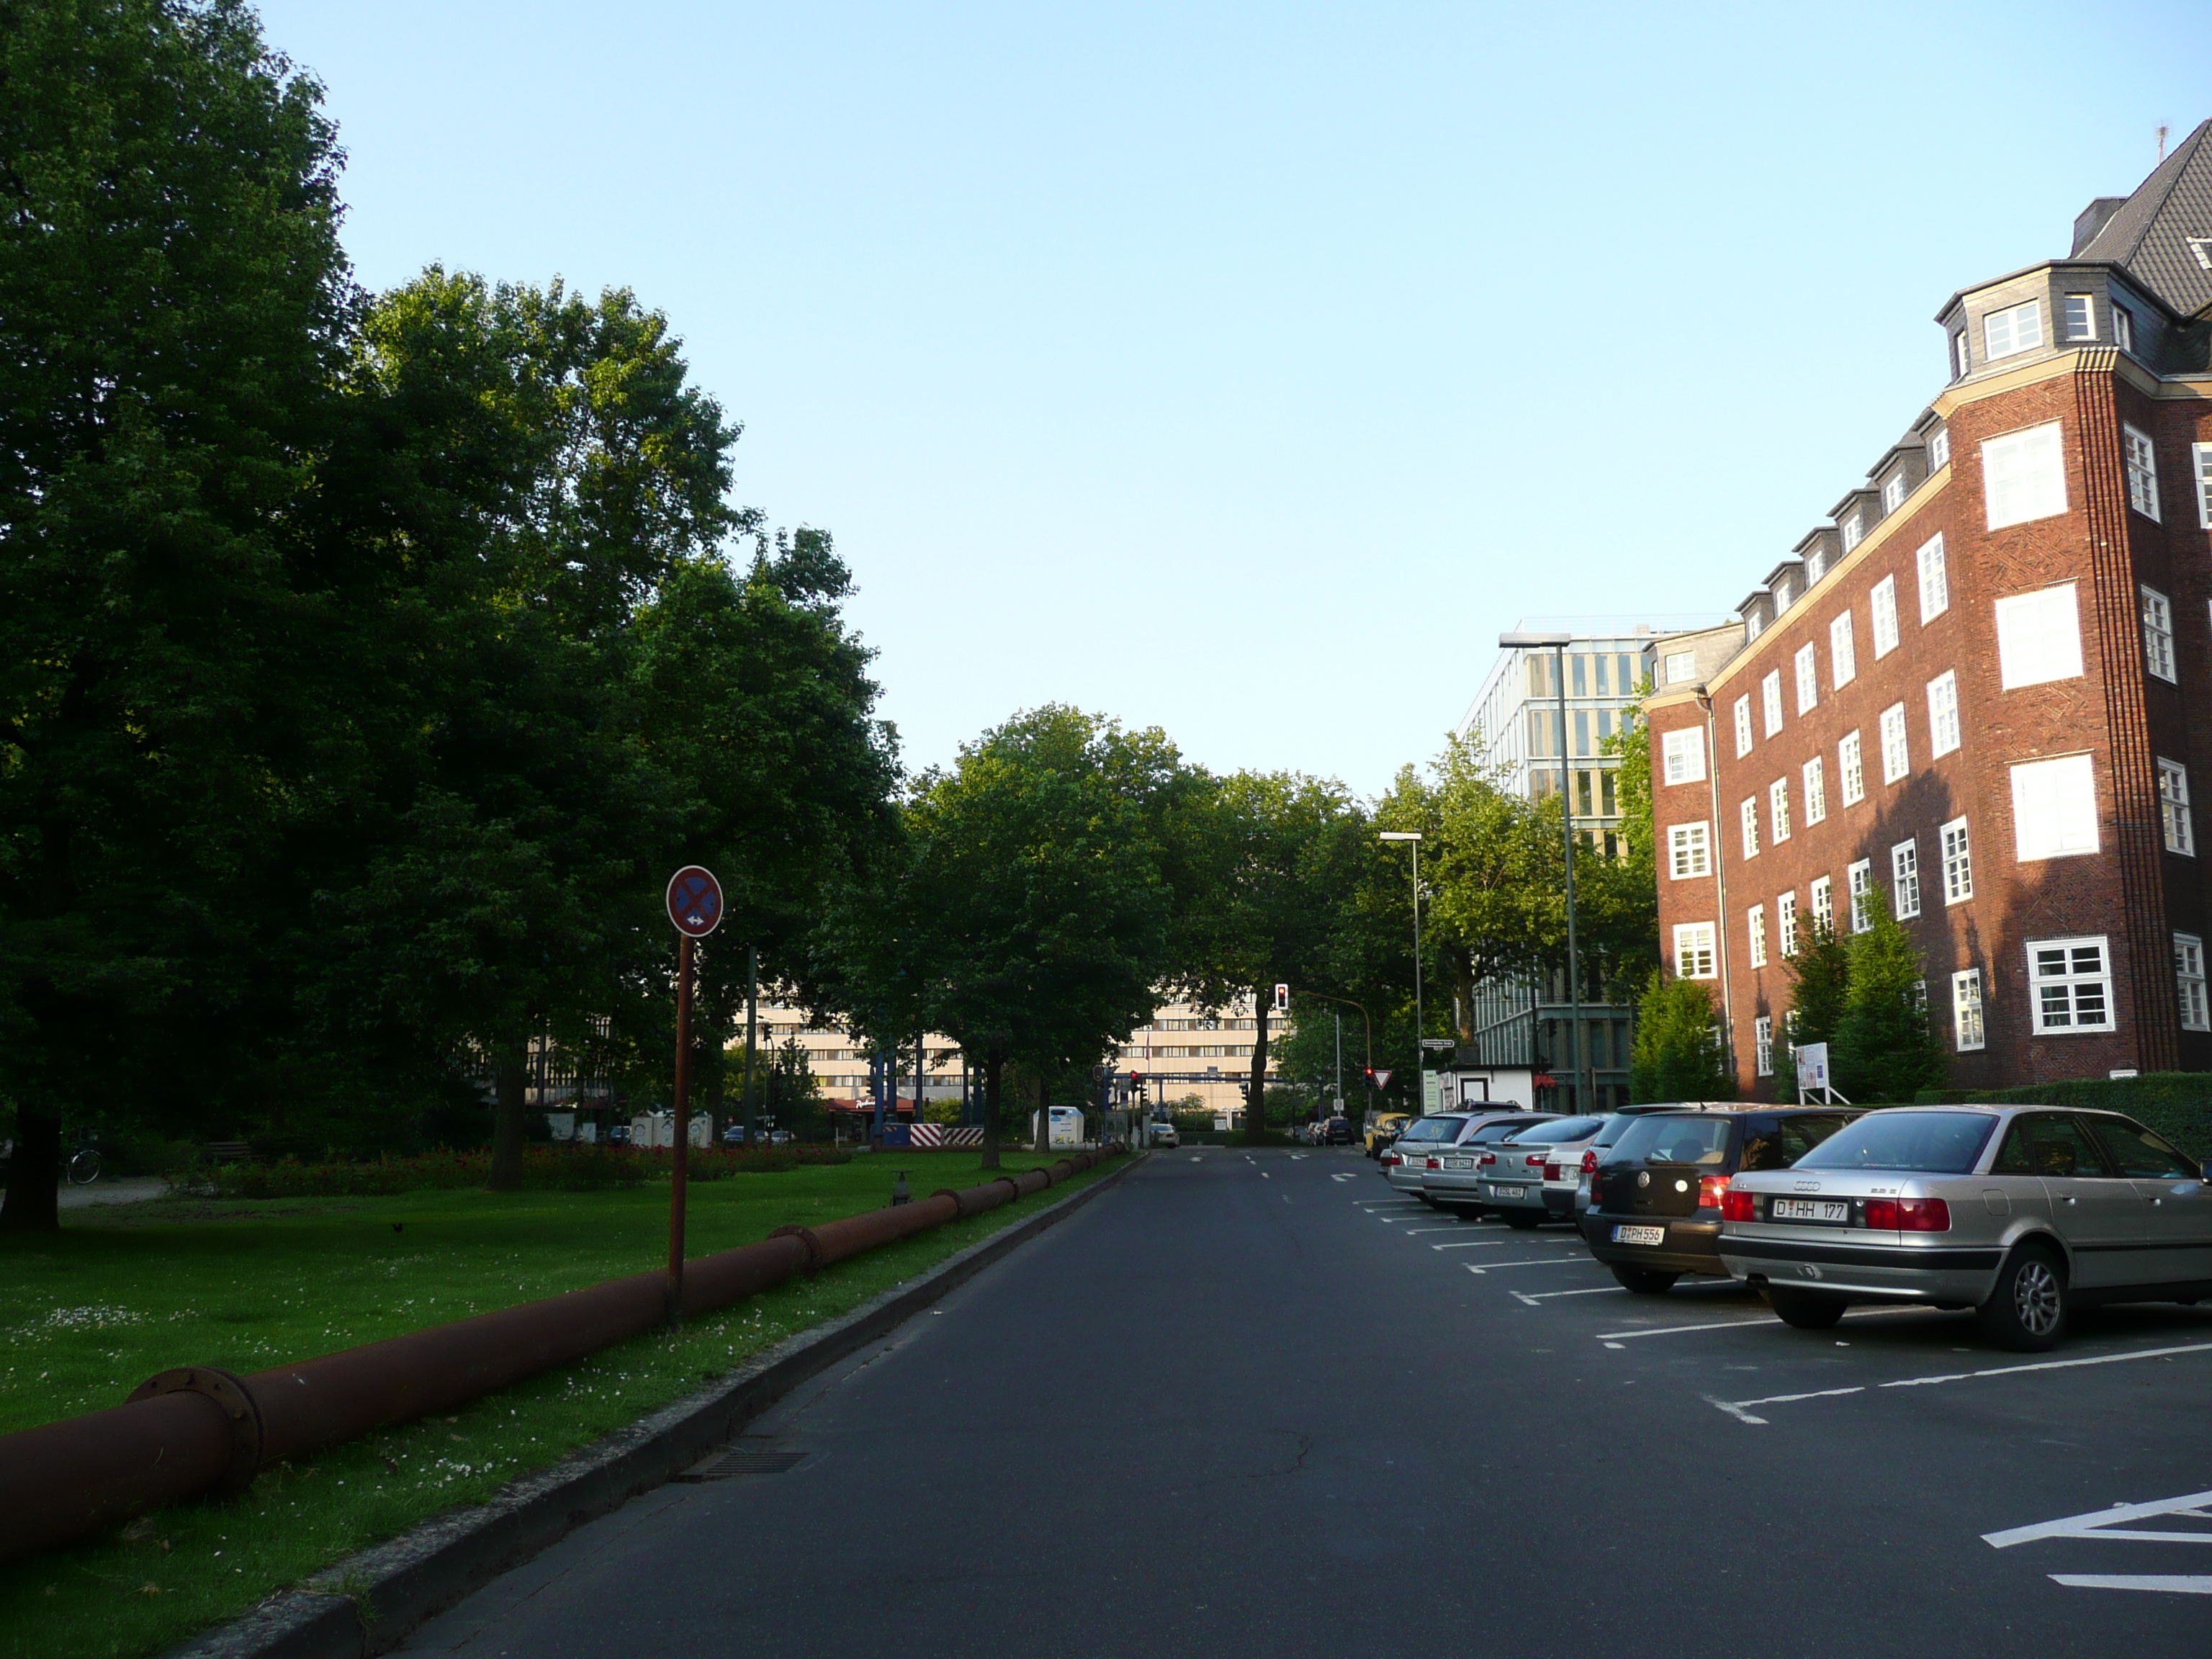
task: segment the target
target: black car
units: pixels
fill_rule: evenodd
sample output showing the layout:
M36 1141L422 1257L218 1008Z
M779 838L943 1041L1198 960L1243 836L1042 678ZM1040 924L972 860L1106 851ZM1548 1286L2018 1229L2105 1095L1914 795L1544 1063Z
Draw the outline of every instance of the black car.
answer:
M1773 1107L1671 1111L1636 1117L1592 1172L1589 1207L1580 1219L1583 1234L1592 1252L1627 1290L1647 1294L1662 1293L1684 1274L1728 1278L1717 1254L1723 1194L1737 1171L1786 1169L1857 1115L1830 1108Z
M1316 1144L1327 1146L1349 1146L1354 1144L1354 1133L1348 1118L1340 1115L1331 1116L1324 1121L1316 1138Z

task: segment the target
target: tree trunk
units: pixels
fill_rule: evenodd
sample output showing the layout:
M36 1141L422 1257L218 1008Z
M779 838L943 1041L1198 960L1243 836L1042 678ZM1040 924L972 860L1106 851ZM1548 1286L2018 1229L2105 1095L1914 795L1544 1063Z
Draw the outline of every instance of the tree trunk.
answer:
M1050 1148L1050 1078L1048 1073L1041 1073L1038 1082L1038 1115L1035 1141L1035 1151L1041 1154L1049 1153Z
M1255 1011L1255 1036L1250 1070L1244 1139L1250 1144L1262 1143L1267 1136L1264 1094L1267 1055L1269 1009L1261 988L1255 987L1253 996Z
M1000 1167L1000 1116L1003 1059L994 1053L986 1055L983 1071L983 1141L980 1168L994 1170Z
M9 1171L4 1207L0 1207L0 1232L55 1231L58 1227L58 1190L61 1176L61 1121L58 1111L21 1103L17 1105L15 1141Z
M517 1044L500 1049L494 1061L495 1085L495 1129L488 1186L494 1191L519 1191L522 1183L522 1153L525 1134L527 1054L524 1046Z

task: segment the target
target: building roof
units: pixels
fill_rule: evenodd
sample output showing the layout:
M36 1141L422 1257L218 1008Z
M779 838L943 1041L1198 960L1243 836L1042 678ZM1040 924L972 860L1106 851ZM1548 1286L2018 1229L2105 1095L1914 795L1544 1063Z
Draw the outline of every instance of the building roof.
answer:
M2194 130L2076 252L2079 259L2113 261L2179 317L2193 317L2212 304L2212 119Z

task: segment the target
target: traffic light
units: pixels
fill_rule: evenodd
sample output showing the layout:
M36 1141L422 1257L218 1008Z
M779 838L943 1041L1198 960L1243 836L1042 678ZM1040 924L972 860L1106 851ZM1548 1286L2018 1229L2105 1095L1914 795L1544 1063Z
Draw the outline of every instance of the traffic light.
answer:
M1290 988L1285 984L1279 983L1274 986L1274 1011L1278 1013L1286 1013L1288 1010Z

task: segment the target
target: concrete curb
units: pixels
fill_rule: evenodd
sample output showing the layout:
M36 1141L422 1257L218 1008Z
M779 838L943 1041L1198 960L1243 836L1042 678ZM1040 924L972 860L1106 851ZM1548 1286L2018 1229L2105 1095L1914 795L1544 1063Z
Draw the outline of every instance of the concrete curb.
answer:
M521 1564L574 1529L690 1468L792 1389L877 1340L1002 1256L1079 1209L1146 1160L1143 1152L1128 1157L1120 1168L843 1316L780 1343L712 1385L513 1483L489 1503L432 1518L398 1538L356 1553L317 1575L310 1587L281 1592L250 1613L171 1650L165 1659L364 1659L395 1647L416 1628L505 1571Z

